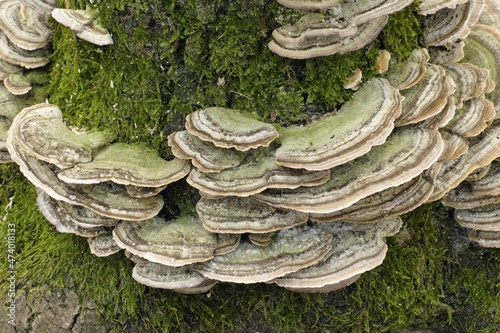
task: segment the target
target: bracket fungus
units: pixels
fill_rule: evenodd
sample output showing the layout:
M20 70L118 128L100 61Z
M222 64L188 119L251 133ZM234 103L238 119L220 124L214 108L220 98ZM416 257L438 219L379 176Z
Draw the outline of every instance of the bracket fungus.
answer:
M394 127L394 120L400 115L402 98L397 89L393 88L386 79L374 79L364 84L360 90L354 94L353 99L343 104L341 108L335 113L324 117L305 126L292 126L281 130L278 141L281 145L276 151L276 163L291 168L303 168L309 170L326 170L345 163L368 152L372 146L382 144L389 135Z
M402 224L400 217L395 217L374 223L366 224L358 224L341 221L330 223L317 223L313 226L323 229L325 233L333 235L333 242L331 250L317 263L308 267L276 279L272 281L281 286L291 290L328 292L332 289L338 289L338 284L344 281L351 281L364 272L372 269L381 264L386 255L387 247L384 238L397 234Z
M257 148L263 146L267 146L279 135L277 130L271 124L263 123L247 112L225 108L217 107L213 107L194 112L186 117L186 122L185 126L188 132L198 137L202 140L211 142L218 147L229 148L233 147L241 151L246 151L252 148Z
M181 131L179 132L174 132L168 136L168 144L172 149L172 153L178 158L191 160L192 164L202 172L218 172L224 169L239 165L243 157L234 150L217 147L211 142L202 140L186 131Z
M424 16L422 19L423 29L423 43L426 47L430 46L441 45L461 39L466 38L470 31L469 27L476 24L485 6L485 0L470 0L462 4L457 5L454 9L446 8L440 10L431 15Z
M93 9L79 10L74 10L57 8L52 11L52 17L58 22L77 32L77 36L93 44L99 45L101 46L113 44L112 38L108 31L98 23L97 13Z
M21 13L22 4L16 0L2 0L0 3L0 28L12 43L25 50L34 50L42 48L47 45L50 34L50 31L44 25L34 24L29 25L25 18ZM30 7L24 9L26 15L37 15Z
M470 0L422 0L419 6L419 13L422 15L427 15L432 14L444 8L455 8L458 4L462 4L467 2Z
M308 218L308 214L290 210L284 210L275 208L248 197L244 198L234 197L226 197L219 199L211 199L201 198L196 205L197 212L205 228L210 231L218 233L231 233L236 234L247 233L265 233L291 227L307 222Z
M96 132L79 134L69 130L63 121L61 111L57 106L50 104L38 104L24 109L16 116L9 131L10 137L20 145L22 149L39 159L55 165L62 169L70 167L78 163L91 161L93 150L110 142L115 138L115 134L110 132Z
M171 161L167 161L161 158L156 150L150 148L142 144L133 144L115 143L106 146L94 153L93 159L86 163L79 163L58 173L58 177L66 183L77 184L94 184L109 181L119 184L126 185L132 185L138 187L162 187L178 180L187 175L191 169L189 161L179 159L175 158Z
M200 220L194 217L187 216L170 221L157 217L138 223L127 221L123 221L117 224L113 230L113 236L118 245L122 248L134 254L144 258L150 261L172 266L180 266L197 262L207 261L213 258L218 243L216 234L204 229Z
M191 171L187 179L188 183L202 192L202 194L207 194L213 196L241 196L246 197L263 191L267 188L296 188L300 186L313 186L325 183L329 178L329 171L311 171L299 169L294 169L281 166L276 163L275 152L274 147L269 147L250 153L241 164L235 167L223 170L218 173L203 173L195 168Z
M333 235L318 228L303 225L279 231L270 244L264 247L255 245L250 242L241 242L237 249L227 254L214 257L211 261L195 264L193 268L208 278L227 282L248 283L265 282L314 264L322 258L331 248Z
M374 147L366 154L354 160L334 168L330 170L330 180L320 186L302 187L292 190L270 190L254 195L256 199L276 207L288 208L306 212L326 213L342 209L369 195L393 186L396 186L410 180L432 165L439 157L443 148L443 143L438 132L422 128L402 127L393 131L384 144Z

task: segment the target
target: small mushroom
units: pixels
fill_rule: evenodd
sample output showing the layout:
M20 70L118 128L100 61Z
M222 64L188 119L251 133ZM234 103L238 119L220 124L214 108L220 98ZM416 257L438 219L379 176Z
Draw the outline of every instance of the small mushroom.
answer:
M395 121L395 126L402 126L422 121L435 115L442 111L446 104L448 98L454 91L454 83L451 77L445 76L445 71L441 66L428 64L426 72L421 80L410 88L400 91L402 96L404 97L401 114Z
M375 67L376 71L380 74L382 74L386 73L389 69L389 63L391 58L391 54L386 50L380 50L377 58L375 63Z
M359 68L355 68L354 71L353 75L350 77L346 78L346 82L344 84L344 88L346 89L350 89L354 91L357 91L359 88L359 84L361 83L362 79L362 72Z
M136 281L142 284L156 288L169 289L181 289L197 287L198 286L209 280L188 265L180 267L174 267L152 262L146 262L142 263L137 263L133 269L132 276Z

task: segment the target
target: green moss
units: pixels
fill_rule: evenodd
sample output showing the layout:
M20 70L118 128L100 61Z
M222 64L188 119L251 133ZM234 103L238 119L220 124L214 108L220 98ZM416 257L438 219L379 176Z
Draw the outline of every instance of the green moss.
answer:
M275 19L278 15L284 21L293 21L297 14L274 1L254 0L154 0L150 1L128 0L101 1L75 0L70 2L72 8L84 8L88 5L98 9L100 20L113 34L115 45L99 47L77 39L69 29L55 24L54 51L50 68L50 101L60 106L69 124L90 129L109 129L118 133L117 142L145 142L165 157L171 156L165 135L182 128L185 115L202 107L221 106L255 111L261 119L283 124L299 122L314 115L332 111L353 95L342 88L344 79L357 67L362 69L365 81L374 76L373 64L379 48L385 48L403 59L418 45L419 23L415 13L417 2L402 12L390 16L389 23L380 36L366 48L349 54L305 60L282 59L266 48L273 29L282 24ZM146 287L135 282L131 277L132 264L120 253L103 259L90 255L86 240L72 235L57 233L36 209L34 187L22 176L14 165L0 166L2 184L0 191L1 214L6 218L0 220L0 245L5 250L7 223L15 223L19 283L18 288L29 289L33 284L75 288L81 298L90 297L104 320L112 324L116 333L132 326L151 332L226 332L243 331L306 332L382 332L397 328L430 329L450 328L456 331L498 331L500 307L498 293L492 292L500 287L500 250L481 249L467 242L461 230L440 205L428 205L406 215L404 230L411 236L404 243L398 235L388 240L389 248L384 265L364 275L353 285L333 293L313 295L289 292L273 285L233 285L222 283L214 287L209 294L187 295ZM198 193L181 181L171 185L165 193L166 206L162 214L167 217L193 213ZM0 281L6 281L7 256L0 255ZM1 282L0 293L5 294L6 283ZM464 244L458 250L454 246L458 241ZM12 208L5 211L11 197Z

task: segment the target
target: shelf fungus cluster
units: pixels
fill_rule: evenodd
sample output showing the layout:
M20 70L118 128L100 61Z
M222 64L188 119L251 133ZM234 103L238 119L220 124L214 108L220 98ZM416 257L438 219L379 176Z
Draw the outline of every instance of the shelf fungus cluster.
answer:
M441 200L444 204L455 208L455 218L460 225L467 228L469 238L486 247L500 247L500 199L497 179L499 172L498 160L500 156L499 87L498 83L500 42L500 31L495 23L500 21L500 11L497 3L490 1L469 1L445 6L450 8L440 9L427 16L445 17L440 12L451 12L457 21L462 20L466 27L452 29L463 31L455 37L464 39L461 43L450 42L442 46L433 46L433 55L441 64L448 76L452 77L456 85L455 92L449 102L455 106L454 115L441 131L448 142L447 146L452 149L444 160L435 180L435 188L428 200ZM440 20L430 18L427 22L436 22Z
M421 43L427 47L415 50L407 61L399 62L385 50L375 65L381 76L362 83L360 72L354 74L348 88L356 90L352 99L336 110L306 124L282 127L260 121L250 112L220 107L201 109L187 116L184 130L169 134L168 143L175 158L168 162L146 146L112 142L114 135L105 131L77 133L68 129L57 106L12 95L6 85L0 88L0 152L17 163L24 174L37 188L39 209L58 231L74 233L88 238L92 254L103 256L124 250L127 257L134 261L133 278L146 285L189 293L205 292L219 281L239 283L273 283L293 291L306 292L328 292L352 284L363 273L381 264L387 251L386 238L398 232L402 223L399 216L427 202L438 200L456 208L455 217L460 224L471 229L469 236L483 245L500 247L500 159L499 72L500 33L494 25L500 21L498 7L490 1L427 0L420 3L425 35ZM294 24L277 29L269 46L276 54L293 58L306 58L346 52L363 47L377 36L387 21L388 15L409 5L413 1L391 0L364 1L344 0L279 0L284 6L308 11ZM198 190L201 196L194 213L168 219L160 212L164 202L161 193L170 183L187 176L187 183ZM79 32L96 25L95 11L53 10L52 15L57 20ZM18 75L21 64L7 65L0 61L0 68ZM0 13L9 12L11 1L0 1ZM0 35L0 41L11 39L10 32ZM20 82L15 75L7 81Z

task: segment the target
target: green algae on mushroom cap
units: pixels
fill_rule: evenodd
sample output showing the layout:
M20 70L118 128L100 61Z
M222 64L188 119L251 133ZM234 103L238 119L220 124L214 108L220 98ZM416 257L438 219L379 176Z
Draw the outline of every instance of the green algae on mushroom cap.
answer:
M232 149L228 149L215 146L212 142L204 141L186 131L182 131L178 132L174 132L168 136L168 145L172 148L172 152L177 158L184 159L190 159L193 165L203 172L218 172L224 169L236 166L240 163L243 157Z
M329 234L333 234L333 244L331 250L316 264L284 276L272 281L281 286L287 288L318 288L338 283L352 278L381 264L384 260L387 248L384 238L397 234L403 222L398 216L374 223L366 224L359 224L342 221L327 223L315 223L314 226Z
M479 67L487 69L489 71L490 77L496 84L495 90L485 96L494 103L497 115L500 114L500 84L498 84L498 80L500 73L500 61L497 60L500 58L500 31L490 27L479 24L477 24L471 27L471 32L468 37L464 41L465 45L464 50L465 55L461 62L471 63Z
M443 143L438 132L422 128L402 127L394 130L383 145L373 147L368 153L354 160L331 169L330 180L322 185L311 187L302 187L291 190L269 190L254 195L255 198L273 206L294 209L300 211L326 213L342 209L369 195L393 186L397 186L413 178L432 165L439 157L443 148Z
M281 145L276 152L276 163L291 168L301 168L309 170L326 170L354 159L368 152L372 146L382 144L394 127L394 120L400 115L402 98L397 89L393 88L386 79L373 79L363 85L361 89L353 95L353 99L343 104L339 111L315 121L305 126L292 126L281 130L278 140Z
M215 257L211 260L203 263L196 264L192 267L208 278L229 282L246 283L264 282L314 264L324 256L331 248L332 234L316 228L303 225L279 231L272 242L263 248L248 242L242 242L237 249L227 254Z
M219 107L213 107L197 111L187 116L185 126L188 132L200 138L200 139L214 143L217 147L229 148L233 147L239 150L244 151L262 146L268 146L278 135L277 131L272 125L257 120L256 117L247 112L231 109Z
M92 161L85 163L79 163L69 169L64 170L58 173L58 177L65 182L76 184L91 184L109 181L124 185L130 185L146 187L160 187L176 181L188 174L191 169L189 161L175 158L171 161L167 161L161 158L156 150L150 148L143 144L136 144L114 143L102 148L94 154Z
M312 171L287 168L276 164L275 151L271 146L254 152L246 157L246 159L239 165L235 167L223 170L218 173L203 173L194 168L188 176L187 181L189 184L204 193L213 196L249 196L253 194L258 193L268 188L295 188L301 186L312 186L321 184L325 182L329 179L329 171Z
M21 146L25 151L39 159L55 165L62 169L70 167L80 162L88 162L92 160L92 152L93 150L110 142L115 138L115 134L109 131L85 133L79 134L68 129L62 118L62 114L60 110L57 106L50 104L38 104L24 109L17 115L12 124L9 131L9 136Z
M216 234L204 229L200 220L196 217L189 216L185 216L172 220L168 221L160 217L156 217L139 223L127 221L123 221L117 224L113 231L113 236L119 246L134 254L142 257L150 261L172 266L180 266L196 262L206 261L213 258L215 249L217 248L217 238Z
M212 232L221 233L233 233L238 234L250 232L251 233L265 233L290 227L307 222L308 218L308 214L290 210L284 210L275 208L248 197L244 198L234 197L226 197L219 199L211 199L201 198L196 205L196 209L204 227Z
M7 141L7 146L12 158L19 166L21 171L31 183L45 191L50 196L57 200L64 201L71 204L84 206L92 210L101 215L117 219L134 220L144 220L156 216L163 206L163 200L161 196L157 196L148 198L134 198L130 197L124 188L120 186L109 182L91 185L83 185L67 184L59 180L54 170L54 167L47 163L39 160L23 150L16 141L13 141L10 136Z

